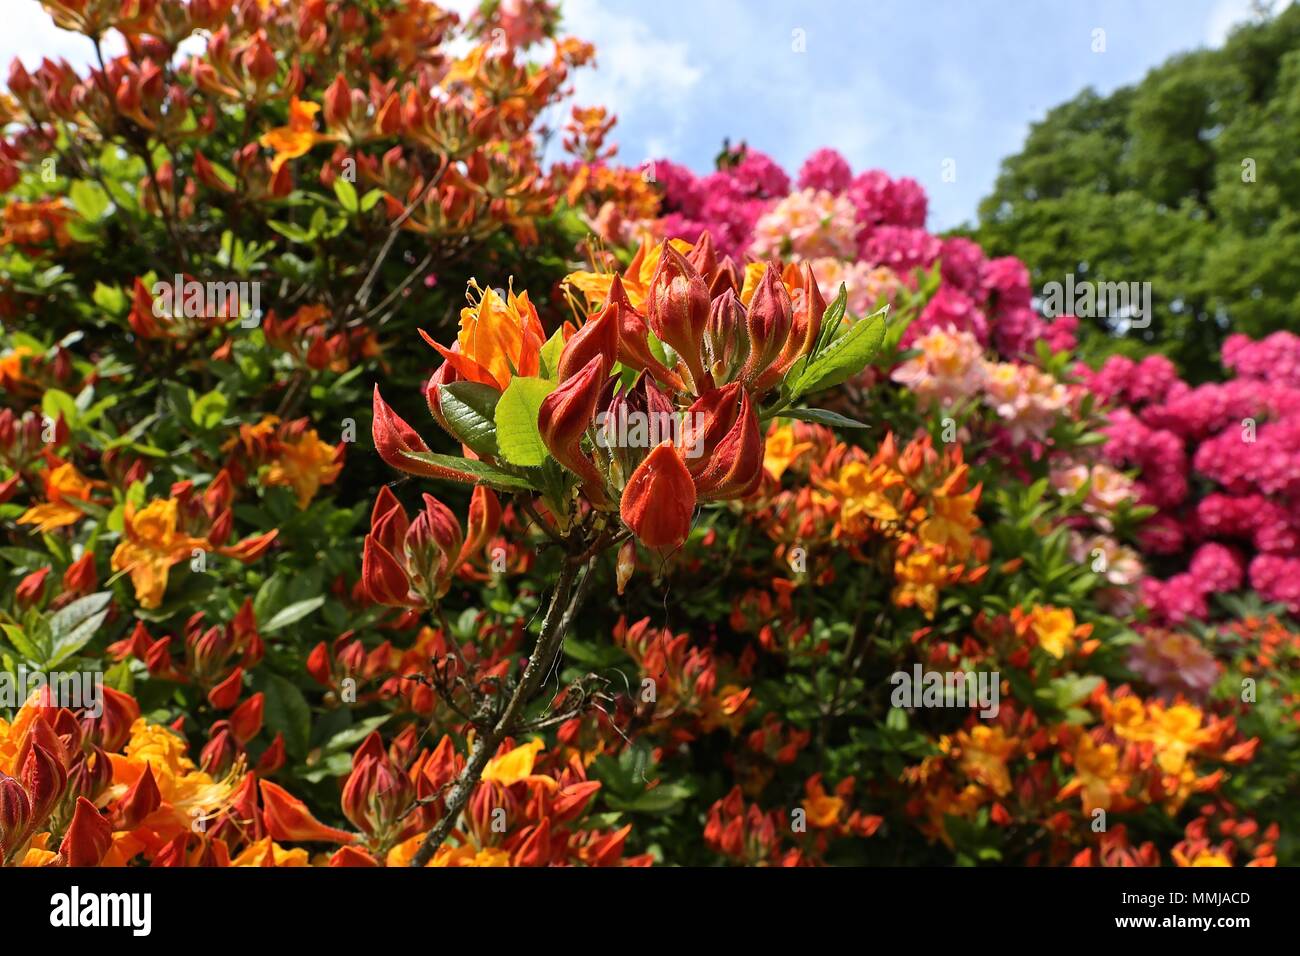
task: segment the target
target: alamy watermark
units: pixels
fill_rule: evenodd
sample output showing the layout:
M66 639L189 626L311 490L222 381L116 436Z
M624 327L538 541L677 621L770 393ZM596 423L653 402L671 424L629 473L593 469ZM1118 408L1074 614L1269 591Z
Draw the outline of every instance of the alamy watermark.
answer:
M1110 282L1076 281L1074 275L1067 272L1064 283L1052 281L1045 284L1042 291L1042 314L1049 318L1072 315L1082 318L1097 317L1124 320L1127 329L1144 329L1150 326L1152 311L1152 291L1150 282Z
M1000 707L1000 672L977 671L923 671L922 664L916 663L911 673L897 670L890 677L890 682L895 687L891 694L891 706L898 708L980 708L979 715L984 718L997 717Z
M97 718L103 714L103 673L98 671L68 672L29 671L21 666L15 671L0 671L0 709L15 710L23 706L33 695L49 688L48 706L85 711L88 717Z
M616 412L602 411L596 417L595 442L601 449L620 448L654 448L670 439L686 458L695 459L703 454L706 417L701 411L680 416L667 412L644 412L620 407ZM687 415L693 416L693 427L686 427Z
M151 289L154 317L175 316L189 318L239 318L242 328L256 328L260 323L262 315L260 307L260 281L214 281L202 282L176 274L171 281L161 280L155 282Z

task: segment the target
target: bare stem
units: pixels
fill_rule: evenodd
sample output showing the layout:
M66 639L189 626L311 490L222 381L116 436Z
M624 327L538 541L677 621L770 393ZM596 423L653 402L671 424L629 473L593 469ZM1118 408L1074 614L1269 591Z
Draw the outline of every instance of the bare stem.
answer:
M409 865L416 867L424 867L446 839L478 783L487 764L503 740L514 730L527 703L534 697L557 654L586 590L582 585L574 594L574 585L583 564L566 557L543 622L541 633L505 708L490 730L475 739L468 760L446 797L444 815L426 836Z

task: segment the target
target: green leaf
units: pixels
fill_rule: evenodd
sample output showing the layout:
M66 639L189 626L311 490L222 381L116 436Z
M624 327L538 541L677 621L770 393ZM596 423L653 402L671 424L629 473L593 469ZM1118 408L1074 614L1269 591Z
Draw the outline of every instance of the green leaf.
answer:
M512 464L528 467L539 466L548 459L550 453L541 437L537 422L539 410L543 400L557 387L555 383L538 378L515 376L496 405L495 416L497 444L502 456Z
M214 389L196 400L193 404L191 410L191 420L202 429L210 430L218 426L225 416L228 406L228 399L219 391Z
M501 394L488 385L466 381L440 386L439 392L440 407L449 429L456 438L479 454L496 457L498 453L496 434L495 413Z
M319 595L315 597L293 603L283 608L278 612L265 624L260 626L259 631L263 633L270 633L297 622L313 612L323 605L326 599L325 595Z
M792 419L835 427L856 428L867 428L871 426L826 409L812 408L796 408L782 411L778 417Z
M50 420L55 420L61 415L70 428L75 427L80 420L80 412L73 397L64 391L52 388L46 390L42 398L42 411Z
M4 624L0 626L4 631L11 645L30 661L42 664L47 654L46 649L39 646L29 638L23 628L15 624Z
M545 344L540 351L540 363L541 377L548 380L556 379L558 372L558 362L564 346L564 340L562 330L557 330Z
M47 663L51 665L57 664L85 645L100 627L107 615L112 592L102 591L75 600L51 616L48 621L52 640L52 657Z
M480 461L429 452L405 452L405 456L410 459L432 465L446 470L447 474L439 476L445 480L461 481L478 484L483 484L506 491L529 490L535 491L540 490L534 482Z
M271 220L267 223L273 230L289 239L290 241L300 243L311 243L316 237L316 232L312 230L306 230L294 224L280 221Z
M310 709L301 691L287 679L261 670L253 671L253 690L265 693L264 714L265 723L272 737L276 732L283 732L287 751L295 757L304 756L308 748L311 720Z
M342 177L336 177L333 184L333 189L340 204L348 213L355 214L359 208L358 194L353 184Z
M379 189L372 189L363 196L360 201L360 212L368 212L378 204L383 197L384 193Z
M82 180L73 183L69 191L72 203L77 212L88 222L97 222L105 216L109 209L111 201L108 195L102 187L93 181Z
M879 350L884 339L885 329L884 310L856 322L848 332L831 342L799 372L789 387L792 399L836 386L862 371Z

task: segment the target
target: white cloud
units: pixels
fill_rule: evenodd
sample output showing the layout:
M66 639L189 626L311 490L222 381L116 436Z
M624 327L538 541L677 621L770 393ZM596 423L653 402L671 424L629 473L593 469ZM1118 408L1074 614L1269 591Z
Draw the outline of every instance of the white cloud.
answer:
M1208 46L1219 47L1225 42L1233 27L1254 17L1254 13L1252 0L1218 0L1208 15L1205 30L1205 41ZM1289 5L1290 0L1282 0L1276 6L1275 13Z
M592 0L569 0L562 7L565 31L594 44L597 51L597 69L583 69L575 77L575 102L585 105L604 105L614 113L626 115L635 112L662 112L674 117L667 128L661 128L655 142L640 144L643 150L637 150L633 144L624 143L633 153L623 158L633 162L637 151L651 156L650 147L671 153L677 150L685 125L685 111L690 95L703 76L703 70L689 62L687 44L657 38L645 23L631 16L620 15Z

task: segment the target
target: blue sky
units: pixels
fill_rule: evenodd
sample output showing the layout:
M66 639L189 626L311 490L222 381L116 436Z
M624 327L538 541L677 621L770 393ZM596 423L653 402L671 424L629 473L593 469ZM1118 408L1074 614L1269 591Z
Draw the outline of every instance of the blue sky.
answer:
M609 105L621 118L615 134L626 164L666 155L701 172L710 168L724 135L767 152L793 173L807 153L824 144L838 147L857 170L873 167L918 179L930 194L930 228L939 231L973 218L978 202L992 188L1001 158L1017 151L1033 121L1089 84L1104 92L1134 82L1173 53L1222 42L1231 25L1250 16L1248 0L710 0L568 0L563 6L568 31L597 44L598 66L577 79L577 101ZM86 39L54 28L35 0L4 0L7 29L0 36L0 65L17 55L33 66L46 54L84 64L90 52ZM1095 30L1104 30L1105 52L1093 52ZM944 160L954 161L955 181L944 182ZM462 10L476 5L468 0L451 0L443 5Z

